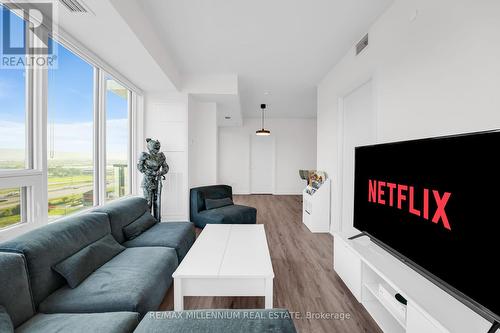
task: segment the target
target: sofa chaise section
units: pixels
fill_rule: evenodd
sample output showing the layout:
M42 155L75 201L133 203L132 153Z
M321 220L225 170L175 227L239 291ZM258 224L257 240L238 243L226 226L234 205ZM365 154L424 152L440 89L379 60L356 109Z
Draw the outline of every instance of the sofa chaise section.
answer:
M126 311L137 312L143 315L150 310L159 308L165 294L172 282L172 275L177 267L177 257L174 249L159 247L143 247L141 248L128 248L109 261L98 269L74 289L64 286L46 298L40 305L40 312L47 313L77 313Z
M198 223L204 227L207 224L256 224L256 212L255 208L251 207L244 206L238 205L231 205L229 206L221 207L216 209L206 210L202 211L198 213Z
M22 254L5 252L0 252L0 304L6 311L10 321L11 326L14 328L16 333L35 333L58 332L86 333L88 332L111 333L123 333L132 332L138 324L138 314L131 312L99 313L83 314L44 314L36 313L29 284L25 258Z
M113 313L72 314L38 314L15 330L15 333L37 333L60 332L83 333L93 332L94 333L119 333L132 332L138 324L138 314L129 312L115 312Z
M195 235L194 226L191 222L163 222L157 223L133 239L128 240L123 231L124 228L141 218L144 214L150 215L149 208L145 199L141 197L127 197L115 201L106 205L95 209L96 212L101 212L106 213L109 217L111 228L111 232L117 241L126 247L161 247L174 248L177 254L179 263L180 263L194 242L196 237Z

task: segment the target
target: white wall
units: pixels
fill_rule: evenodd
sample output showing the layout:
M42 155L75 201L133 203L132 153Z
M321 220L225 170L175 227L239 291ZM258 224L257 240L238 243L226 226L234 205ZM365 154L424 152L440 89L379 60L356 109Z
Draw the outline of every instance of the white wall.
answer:
M383 142L500 128L500 43L498 43L500 28L500 2L495 0L472 1L468 0L396 0L394 4L382 15L369 31L371 45L359 56L355 56L353 48L327 75L318 86L318 169L324 169L333 175L332 212L332 226L353 221L340 221L339 211L340 195L336 183L339 178L336 173L339 169L338 145L339 123L339 99L372 78L374 93L374 104L377 114L377 141ZM484 329L484 321L478 317L478 328Z
M194 98L190 96L188 102L188 109L189 155L189 188L207 185L213 185L217 183L218 126L217 125L217 109L215 103L200 103Z
M173 93L167 94L150 93L145 95L145 111L144 136L160 140L162 145L161 149L165 154L167 158L167 162L170 168L163 185L162 198L162 220L189 220L189 209L188 194L189 190L188 175L188 98L186 94Z
M470 1L466 0L397 0L379 20L370 29L370 44L362 55L355 57L353 48L327 75L318 86L318 168L323 169L334 175L338 169L338 100L371 78L374 86L374 99L377 115L377 136L379 142L399 140L490 129L500 127L500 44L490 42L498 39L500 2L493 0ZM337 208L339 195L333 191L333 213ZM418 14L415 20L410 20L417 10ZM333 218L339 218L334 212Z
M298 173L298 169L316 169L316 119L267 119L266 128L270 129L275 141L275 194L300 194L305 186L305 182L301 180ZM260 127L260 119L248 118L243 121L243 127L219 127L219 169L218 176L219 182L233 186L234 193L246 194L250 193L250 139Z

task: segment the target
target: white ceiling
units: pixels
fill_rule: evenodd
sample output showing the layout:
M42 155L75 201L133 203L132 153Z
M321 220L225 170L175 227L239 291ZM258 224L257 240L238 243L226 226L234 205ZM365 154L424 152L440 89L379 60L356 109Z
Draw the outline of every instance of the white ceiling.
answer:
M245 117L259 117L259 103L269 103L268 117L316 117L316 85L333 65L338 62L351 46L364 35L371 24L393 0L198 0L138 0L145 15L156 30L156 34L165 46L182 76L222 74L238 74L242 112Z
M124 77L146 92L175 90L178 86L176 74L169 66L169 54L157 37L154 29L147 25L147 21L139 11L134 8L135 0L128 0L121 3L120 12L113 6L113 1L93 0L85 0L84 3L91 9L92 13L82 14L71 13L62 5L58 6L58 12L55 18L62 36L78 42L78 47L82 46L87 49L84 53L92 52L110 68L114 69ZM135 22L131 19L125 20L124 16L130 18L132 11ZM156 44L156 48L148 47L152 44ZM139 24L142 29L136 29Z

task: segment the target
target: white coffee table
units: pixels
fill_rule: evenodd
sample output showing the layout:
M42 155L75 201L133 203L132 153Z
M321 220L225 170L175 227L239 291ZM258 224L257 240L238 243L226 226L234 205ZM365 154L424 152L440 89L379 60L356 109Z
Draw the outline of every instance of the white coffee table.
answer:
M174 311L183 311L183 296L265 296L265 308L270 309L273 305L273 284L274 274L271 262L265 231L263 225L207 225L202 232L173 275L174 281Z

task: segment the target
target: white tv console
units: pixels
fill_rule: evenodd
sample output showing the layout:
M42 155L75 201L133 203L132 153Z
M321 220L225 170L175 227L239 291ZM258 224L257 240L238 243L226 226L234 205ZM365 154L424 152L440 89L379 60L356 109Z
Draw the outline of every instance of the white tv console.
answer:
M338 233L334 235L334 269L358 301L362 304L384 332L391 333L407 332L412 333L486 333L490 327L490 323L421 275L372 242L365 236L349 241L346 236ZM399 293L407 300L406 312L403 307L394 306L393 302L379 293L379 284L390 292ZM466 261L474 258L464 258L464 269L467 269ZM424 240L421 246L425 246Z

